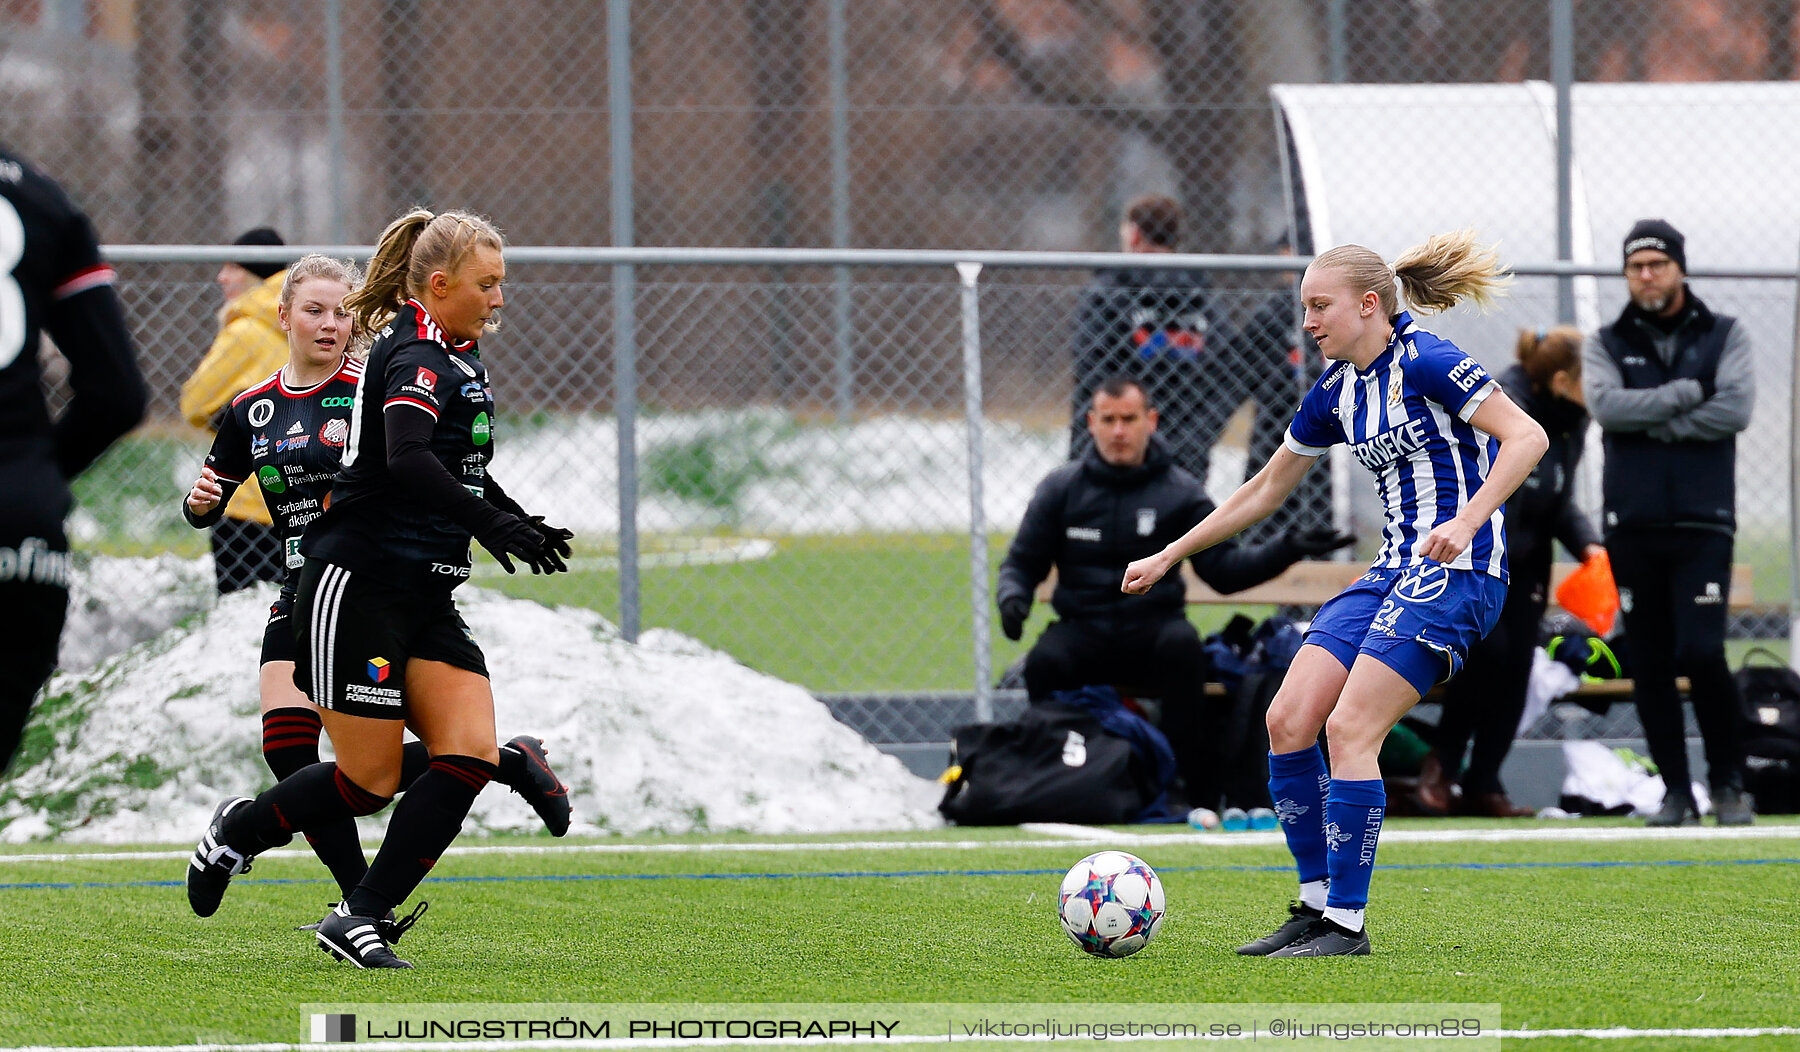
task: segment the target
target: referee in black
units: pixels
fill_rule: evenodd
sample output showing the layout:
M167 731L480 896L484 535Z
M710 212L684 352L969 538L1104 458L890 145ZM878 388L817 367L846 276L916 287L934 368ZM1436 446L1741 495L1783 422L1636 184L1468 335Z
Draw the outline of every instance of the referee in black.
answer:
M143 418L148 394L134 356L111 268L101 259L91 223L54 182L0 146L0 496L0 609L6 612L6 631L0 634L0 774L4 773L19 745L33 699L54 669L66 613L70 561L63 523L71 503L69 482ZM69 365L73 400L54 421L45 402L39 356L41 333L48 333Z
M1754 382L1749 336L1735 318L1712 312L1686 285L1684 236L1664 219L1644 219L1635 224L1622 245L1629 301L1618 318L1589 337L1583 345L1583 384L1590 413L1603 429L1605 460L1603 478L1605 532L1629 643L1636 701L1650 753L1666 785L1662 808L1646 822L1652 827L1697 823L1676 675L1689 676L1696 720L1701 730L1714 813L1720 825L1750 825L1755 818L1743 791L1737 691L1725 656L1725 632L1735 528L1735 437L1750 422Z

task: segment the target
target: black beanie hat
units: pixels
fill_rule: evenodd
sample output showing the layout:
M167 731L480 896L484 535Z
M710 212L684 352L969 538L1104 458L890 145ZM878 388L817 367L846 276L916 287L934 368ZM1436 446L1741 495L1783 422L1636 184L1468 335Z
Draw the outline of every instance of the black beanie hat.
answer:
M276 246L285 245L285 240L272 228L263 226L251 229L240 235L231 244L235 245L260 246ZM241 262L237 264L260 278L266 279L283 270L287 264L282 262Z
M1634 224L1623 243L1623 254L1627 261L1634 252L1648 249L1662 252L1669 256L1682 271L1686 273L1685 250L1685 237L1664 219L1643 219Z

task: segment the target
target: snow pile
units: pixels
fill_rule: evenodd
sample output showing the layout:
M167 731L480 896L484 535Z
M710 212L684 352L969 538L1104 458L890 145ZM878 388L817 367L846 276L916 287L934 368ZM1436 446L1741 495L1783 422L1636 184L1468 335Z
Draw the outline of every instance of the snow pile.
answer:
M576 833L714 830L762 832L905 829L935 825L937 788L865 742L801 688L759 674L685 636L656 630L632 646L592 610L547 607L465 587L458 592L465 618L488 656L501 738L527 732L545 739L558 772L572 788ZM259 751L257 661L272 586L227 595L216 606L90 669L58 673L40 704L31 738L0 794L0 840L181 841L193 838L223 795L255 793L269 782ZM481 794L470 820L476 829L531 831L542 827L533 811L498 785ZM108 560L149 594L175 592L197 570L176 560ZM141 629L146 615L135 611L123 619Z
M169 554L152 559L131 559L77 554L77 569L70 583L68 613L59 653L59 668L66 670L90 669L102 660L155 637L213 605L216 586L210 558L186 560Z

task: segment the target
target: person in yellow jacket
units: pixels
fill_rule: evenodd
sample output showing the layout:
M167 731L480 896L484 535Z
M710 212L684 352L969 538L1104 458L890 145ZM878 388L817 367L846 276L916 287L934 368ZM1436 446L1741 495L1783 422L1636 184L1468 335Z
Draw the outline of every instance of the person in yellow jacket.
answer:
M216 277L226 300L220 315L220 331L194 373L182 384L180 410L190 424L215 434L218 416L237 394L278 370L287 359L288 343L276 314L285 272L283 263L254 262L225 262ZM228 504L221 522L212 532L211 542L218 593L224 594L244 588L258 581L280 581L285 574L279 542L259 487L242 487ZM237 237L235 245L261 246L286 244L277 232L269 227L257 227Z

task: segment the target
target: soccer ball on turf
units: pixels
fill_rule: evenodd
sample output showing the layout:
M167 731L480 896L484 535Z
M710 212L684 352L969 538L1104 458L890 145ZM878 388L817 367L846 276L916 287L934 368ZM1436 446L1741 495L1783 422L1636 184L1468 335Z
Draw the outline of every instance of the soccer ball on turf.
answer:
M1160 879L1146 863L1129 853L1108 850L1089 855L1071 868L1061 883L1058 910L1063 929L1081 949L1096 956L1116 958L1128 956L1143 948L1159 931L1165 912L1165 894Z

